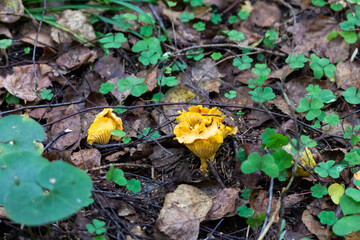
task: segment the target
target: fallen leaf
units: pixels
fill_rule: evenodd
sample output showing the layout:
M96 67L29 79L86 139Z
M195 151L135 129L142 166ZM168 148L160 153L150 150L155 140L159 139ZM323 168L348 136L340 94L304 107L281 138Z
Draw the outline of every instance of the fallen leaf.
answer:
M34 101L39 98L34 91L35 85L34 71L34 67L31 63L31 65L26 65L13 67L13 73L6 76L6 78L2 80L2 84L6 89L8 91L13 95L21 99L28 101ZM52 86L49 78L41 74L38 67L37 68L38 90L41 90Z
M71 159L72 163L77 167L81 169L86 170L95 168L100 167L101 163L101 153L96 149L83 149L83 150L76 152L75 152L72 154Z
M94 71L101 75L101 77L107 80L114 78L122 78L126 77L126 75L122 64L120 63L122 62L121 58L116 58L109 55L105 57L98 56L98 60L94 63L93 71Z
M94 30L87 17L83 13L82 11L76 10L64 10L61 15L56 22L66 27L72 32L77 34L90 42L96 38ZM59 29L60 28L53 27L51 31L51 36L55 42L60 43L64 43L74 41L80 41L74 35Z
M66 74L81 67L85 66L93 62L94 62L97 57L97 54L95 50L91 50L88 48L82 46L78 46L80 47L73 48L62 54L57 58L56 63L58 65L58 69L62 74Z
M7 23L11 23L15 22L20 19L21 16L18 16L24 14L24 7L22 3L22 0L2 0L0 3L0 12L2 13L0 16L0 21ZM3 14L3 13L7 13L8 14ZM14 14L16 15L11 15Z
M174 192L166 195L163 207L160 212L156 225L159 230L164 233L172 239L197 239L199 231L199 225L201 221L205 220L206 215L212 207L212 200L202 191L195 187L181 183Z
M305 210L302 215L302 220L305 225L310 232L316 235L319 240L326 240L327 238L327 230L311 213L307 210Z
M274 22L278 22L280 21L281 13L279 9L275 4L268 2L261 1L257 1L253 6L253 10L251 11L250 16L249 18L251 22L261 27L267 27L271 26Z
M3 35L7 37L8 38L12 38L12 34L10 32L8 28L1 24L0 25L0 35Z
M360 86L360 80L359 82L360 76L360 66L359 64L355 62L345 61L346 62L341 62L337 64L336 68L335 75L334 75L336 83L339 88L346 89L350 87L354 87L358 89Z
M205 58L195 63L195 64L192 68L191 72L192 72L193 81L200 87L204 89L208 92L214 92L219 93L219 88L221 85L221 77L224 77L219 72L216 65L215 61L209 58Z
M236 212L237 207L236 202L240 190L239 189L231 188L226 188L219 192L218 194L213 200L213 204L207 215L206 219L209 220L213 220L220 219L226 216L231 216L235 215L237 211Z

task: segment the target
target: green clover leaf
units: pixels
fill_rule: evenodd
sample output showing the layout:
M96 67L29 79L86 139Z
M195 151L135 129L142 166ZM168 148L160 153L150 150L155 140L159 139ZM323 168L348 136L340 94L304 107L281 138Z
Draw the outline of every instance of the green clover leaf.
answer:
M336 69L335 65L331 64L327 58L320 58L315 55L312 55L311 58L310 67L313 71L315 78L319 79L323 77L324 72L326 76L329 77L329 78L334 76L334 73Z
M323 177L324 178L330 175L331 177L336 179L337 178L339 177L341 172L344 168L342 165L339 165L333 166L335 162L336 161L330 160L326 162L322 162L318 164L320 166L314 168L314 171L319 174L319 176Z
M205 23L201 22L196 22L198 23L193 24L193 28L197 30L198 31L204 31L205 29Z
M139 181L135 179L131 179L131 180L127 182L126 187L129 190L135 194L141 191L141 185L140 181Z
M219 24L217 23L221 22L222 18L221 20L221 15L219 14L211 13L210 21L215 24Z
M178 85L178 82L175 76L171 76L167 77L163 76L159 76L158 80L158 84L162 86L166 86L171 87ZM160 81L161 79L161 83Z
M358 93L355 87L350 87L344 92L342 92L342 95L348 103L353 104L359 104L360 102L360 90Z
M271 100L275 98L276 96L273 92L272 88L268 87L265 87L264 90L260 87L258 87L253 90L254 91L249 91L249 94L253 95L251 99L254 101L263 103L264 102L268 100Z
M339 218L335 217L335 213L332 211L323 211L318 215L318 219L319 218L321 223L324 224L328 225L330 226L334 224L338 219Z
M53 94L51 89L45 89L40 93L40 97L44 100L51 100L53 98L54 94Z
M188 22L193 19L194 19L194 13L190 13L185 11L186 12L183 12L180 16L180 20L183 22Z
M340 123L339 116L335 114L330 114L328 115L324 118L324 122L330 124L332 126L336 125L336 124Z
M106 232L106 228L103 227L107 224L103 221L101 221L97 219L93 219L93 224L86 224L86 227L89 233L97 233L95 234L100 235Z
M107 49L112 48L119 48L121 47L121 43L127 41L123 33L118 33L114 35L112 33L108 33L102 38L98 40L99 42L103 44L103 47Z
M316 185L312 186L310 190L312 191L312 196L316 198L321 198L325 195L327 194L327 190L326 186L322 186L319 184L314 184Z
M290 68L297 69L302 68L306 65L303 64L305 63L309 60L302 54L292 54L288 56L285 61L286 63L290 63Z
M251 63L253 62L253 59L246 55L243 55L240 60L240 58L235 58L233 61L233 66L239 67L238 68L239 70L243 70L247 69L251 67Z
M214 52L211 54L211 58L216 61L217 60L219 60L222 56L223 55L219 52Z
M225 97L229 99L232 99L236 97L237 93L236 91L232 90L228 91L230 92L224 94Z
M241 217L247 218L253 215L254 214L252 209L247 207L248 206L243 205L245 206L238 207L238 215Z
M115 86L115 85L109 82L108 82L101 84L101 86L99 92L103 94L107 94L112 91L114 90Z
M235 30L230 30L232 31L228 31L227 34L229 37L229 39L233 41L240 40L240 41L245 39L245 37L243 33Z

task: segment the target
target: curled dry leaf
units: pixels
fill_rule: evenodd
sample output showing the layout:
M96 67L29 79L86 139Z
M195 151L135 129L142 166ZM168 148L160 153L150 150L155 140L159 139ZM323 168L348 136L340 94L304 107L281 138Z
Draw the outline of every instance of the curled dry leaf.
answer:
M1 24L0 25L0 35L4 35L8 38L12 38L12 34L10 32L8 28Z
M337 85L339 88L346 89L350 87L354 87L358 89L360 86L360 80L359 82L360 76L360 66L358 63L354 62L347 61L345 62L341 62L337 65L334 77Z
M199 223L204 220L208 212L212 206L212 200L202 191L195 187L181 183L173 193L169 193L165 198L164 204L161 210L158 218L156 224L157 229L164 233L172 239L197 239L199 231Z
M71 156L71 160L74 165L79 168L85 170L100 167L101 163L101 153L96 149L86 149L76 152L74 152Z
M2 84L6 89L9 92L13 95L21 99L28 101L35 101L38 97L34 91L35 85L34 70L34 66L32 65L28 65L13 67L13 73L8 75L2 80ZM38 89L36 90L41 90L47 88L52 85L48 77L41 74L38 68L37 69Z
M321 223L307 210L305 210L302 215L302 221L310 232L313 234L315 234L319 240L323 240L328 239L327 236L327 229L323 227Z
M87 17L83 13L82 11L65 10L57 21L57 23L62 25L69 29L72 33L76 33L85 39L89 41L93 40L96 38L94 30ZM58 28L53 27L51 31L51 36L55 42L60 43L70 42L75 41L79 41L74 35L68 32L63 31Z
M21 17L20 15L24 14L24 7L22 3L22 0L4 0L0 1L0 12L3 13L8 13L6 14L1 14L0 17L0 21L7 23L12 23L17 21Z

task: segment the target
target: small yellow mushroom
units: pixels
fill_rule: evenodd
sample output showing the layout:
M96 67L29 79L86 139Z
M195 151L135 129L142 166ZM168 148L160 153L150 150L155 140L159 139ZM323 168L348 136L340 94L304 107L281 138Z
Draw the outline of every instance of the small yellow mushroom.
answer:
M223 120L225 117L220 110L215 107L211 109L205 108L200 105L197 106L189 107L189 113L183 110L181 115L176 118L179 123L174 129L175 139L179 141L179 143L184 143L188 148L191 151L201 159L201 171L206 174L207 170L207 160L213 161L216 153L226 136L235 134L237 131L237 127L224 125Z
M113 109L107 108L97 115L94 121L91 125L88 131L87 143L88 142L91 146L95 141L95 143L102 144L102 145L106 144L110 141L111 135L111 130L123 130L122 124L122 120L113 113ZM118 137L117 140L121 140Z

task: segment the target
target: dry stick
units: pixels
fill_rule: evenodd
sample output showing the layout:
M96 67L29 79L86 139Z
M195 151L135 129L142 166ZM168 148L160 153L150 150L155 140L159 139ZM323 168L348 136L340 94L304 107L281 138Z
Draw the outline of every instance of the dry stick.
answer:
M42 24L46 9L46 4L47 0L44 0L43 3L43 9L41 18L39 24L38 30L35 38L33 50L33 54L32 58L34 71L35 83L35 88L34 90L36 93L38 85L38 81L36 67L35 58L37 46L38 36L39 36Z
M284 57L288 56L286 54L275 51L268 50L256 47L254 47L246 45L236 44L225 43L221 43L219 44L208 44L202 45L192 46L178 50L174 53L176 55L186 51L189 50L200 48L214 48L223 47L236 48L253 50L270 53L271 54L280 56Z
M78 104L84 102L84 100L77 100L79 101L69 102L54 104L46 104L42 105L28 106L22 106L19 108L6 111L2 112L0 110L0 115L8 114L14 112L30 109L47 108L47 107L52 108L64 106L75 104Z
M222 188L226 188L226 187L219 176L213 164L210 160L207 160L207 162L211 172L215 177L217 181L218 181Z
M99 170L104 169L106 169L112 166L117 167L117 166L120 167L130 167L145 168L149 168L152 166L148 164L140 164L124 163L112 163L114 164L109 164L98 167L95 167L90 169L84 170L87 172Z
M260 236L259 236L258 240L260 240L264 239L264 238L266 234L267 233L274 222L277 215L280 209L281 203L280 199L277 203L275 211L274 210L273 214L270 219L268 224L266 226L264 230Z

